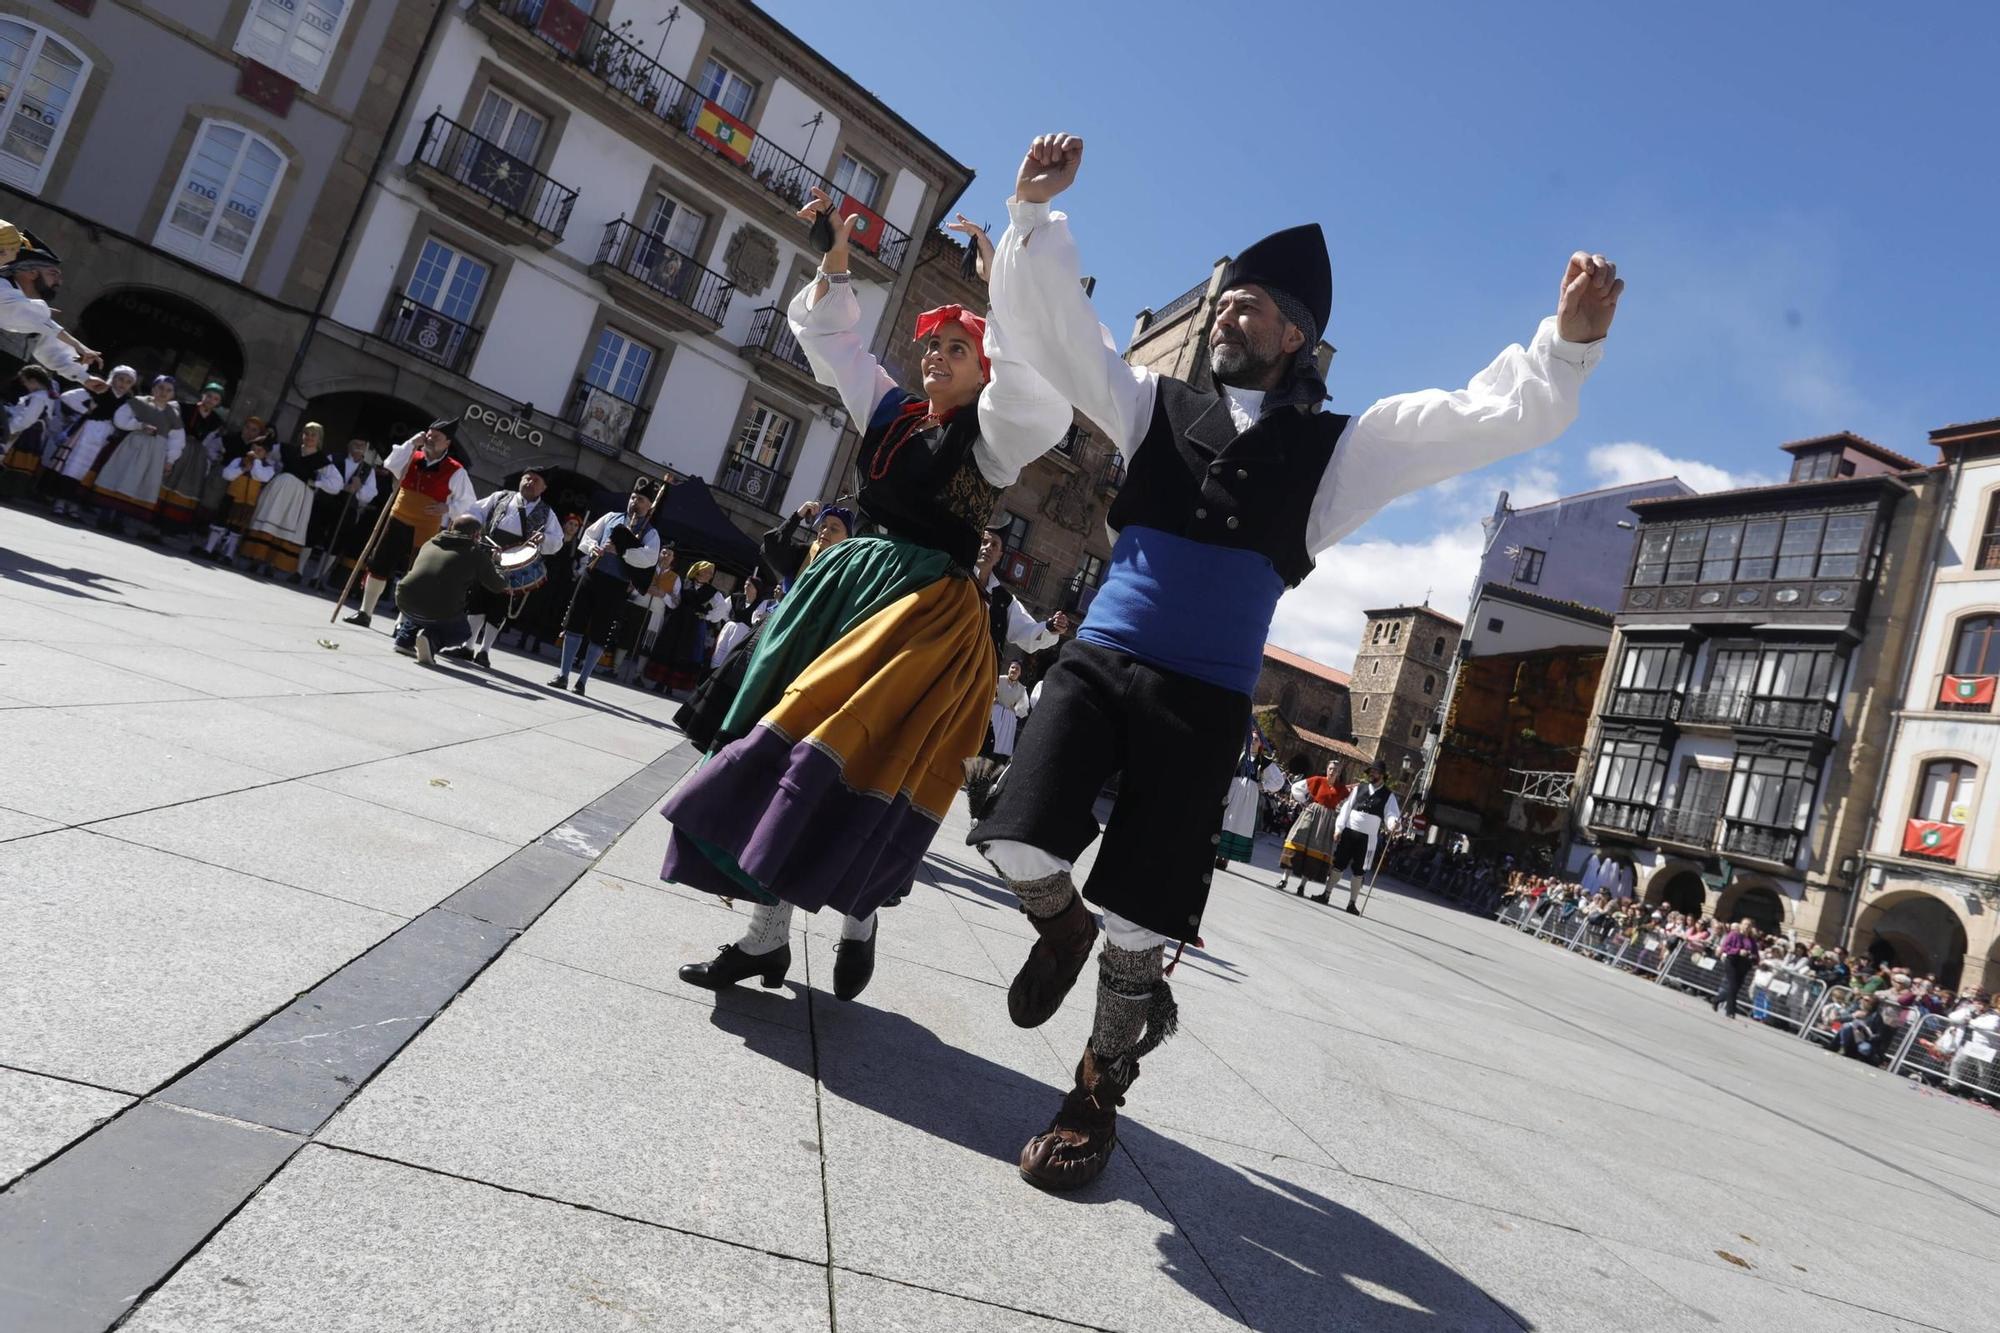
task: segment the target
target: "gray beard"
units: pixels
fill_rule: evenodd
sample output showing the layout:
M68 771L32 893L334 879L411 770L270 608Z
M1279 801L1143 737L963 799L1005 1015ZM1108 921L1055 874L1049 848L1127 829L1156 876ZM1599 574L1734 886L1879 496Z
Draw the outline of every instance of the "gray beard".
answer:
M1273 359L1259 359L1249 347L1240 345L1213 346L1210 353L1211 373L1218 383L1233 387L1248 388L1261 388L1277 362Z

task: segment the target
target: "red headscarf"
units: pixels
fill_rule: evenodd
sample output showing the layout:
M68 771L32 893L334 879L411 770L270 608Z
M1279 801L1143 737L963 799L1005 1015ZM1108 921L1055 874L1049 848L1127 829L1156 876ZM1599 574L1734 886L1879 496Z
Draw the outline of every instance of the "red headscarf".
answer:
M920 342L926 340L944 323L959 322L971 335L985 378L991 379L991 364L983 348L986 320L967 311L961 305L949 304L922 313L916 318L915 339Z

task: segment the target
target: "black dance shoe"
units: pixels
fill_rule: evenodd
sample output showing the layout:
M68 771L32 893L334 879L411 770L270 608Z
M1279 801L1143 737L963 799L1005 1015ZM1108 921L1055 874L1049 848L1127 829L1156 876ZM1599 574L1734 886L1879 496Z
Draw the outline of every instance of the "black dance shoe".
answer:
M719 991L752 976L758 976L763 987L773 990L781 987L792 957L789 943L765 954L747 954L732 943L721 947L716 959L711 962L686 964L679 968L678 975L684 983Z
M482 649L476 652L471 658L473 664L483 669L492 670L492 665L488 652Z
M586 679L580 676L570 688L572 693L578 696L583 696L586 692Z
M1310 901L1317 903L1326 904L1330 904L1330 889L1324 894L1310 896Z
M344 618L345 623L366 629L371 623L372 616L367 612L363 611Z
M876 941L879 931L879 920L866 940L841 939L835 946L836 958L833 971L834 993L840 1000L854 1000L865 990L872 977L876 952Z

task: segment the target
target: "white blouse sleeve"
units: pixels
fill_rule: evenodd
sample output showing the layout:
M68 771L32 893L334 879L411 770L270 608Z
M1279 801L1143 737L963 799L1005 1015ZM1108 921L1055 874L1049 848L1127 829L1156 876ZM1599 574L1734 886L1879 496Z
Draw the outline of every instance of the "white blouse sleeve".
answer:
M461 468L454 473L450 482L447 500L447 520L469 513L478 501L469 471Z
M1004 326L1012 354L1047 380L1051 387L1107 435L1120 452L1128 455L1143 436L1151 417L1158 377L1151 370L1127 364L1118 353L1109 331L1100 324L1082 287L1078 252L1064 213L1050 211L1049 206L1009 200L1010 225L997 244L989 289L995 322Z
M1603 343L1574 344L1557 337L1554 316L1543 319L1528 347L1509 346L1461 391L1426 390L1384 398L1354 417L1342 434L1316 494L1307 532L1307 549L1315 554L1332 546L1401 495L1550 442L1560 435L1577 416L1580 387L1602 355Z
M1068 402L1047 380L1016 354L1003 333L1001 319L989 314L983 344L991 366L991 376L978 402L980 437L974 451L983 478L995 486L1006 487L1016 482L1023 467L1054 447L1073 423L1073 412Z
M137 417L128 401L119 405L114 414L112 424L119 431L130 432L139 430L143 424Z
M555 555L560 551L564 541L562 528L552 509L545 515L544 526L540 544L540 554L547 556Z
M788 309L788 322L818 381L836 390L856 430L864 431L884 397L898 387L872 354L857 330L862 313L850 283L831 283L824 298L812 301L817 278L796 294Z

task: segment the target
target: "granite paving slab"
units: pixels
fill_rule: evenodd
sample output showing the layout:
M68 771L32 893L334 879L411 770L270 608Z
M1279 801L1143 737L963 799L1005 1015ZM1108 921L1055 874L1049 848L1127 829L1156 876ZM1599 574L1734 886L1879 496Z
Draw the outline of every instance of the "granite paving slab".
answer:
M56 821L14 810L0 808L0 842L46 833L65 826Z
M199 751L183 742L150 744L143 748L144 762L132 763L133 737L112 718L98 719L98 710L37 708L10 711L6 721L7 799L24 813L67 825L118 816L226 792L263 786L274 781L273 773Z
M0 641L0 678L6 678L11 695L43 707L126 703L203 697L201 692L137 670L108 665L53 646L18 640Z
M0 1189L132 1103L133 1097L97 1088L0 1067Z
M833 1277L835 1307L841 1333L1058 1333L1087 1326L1039 1316L836 1268Z
M0 1014L0 1063L131 1091L147 1091L350 959L401 924L398 917L74 829L10 843L0 859Z

